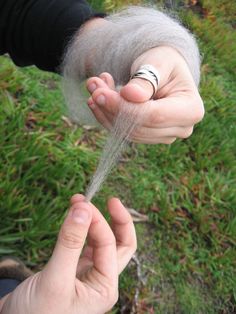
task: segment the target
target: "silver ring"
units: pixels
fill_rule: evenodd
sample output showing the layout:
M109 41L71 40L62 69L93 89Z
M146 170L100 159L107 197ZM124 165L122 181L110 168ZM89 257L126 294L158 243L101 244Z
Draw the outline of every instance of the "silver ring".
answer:
M153 89L153 93L150 99L152 99L156 93L158 89L158 87L160 80L160 76L158 71L151 65L142 65L131 77L130 79L139 78L148 81L152 85Z

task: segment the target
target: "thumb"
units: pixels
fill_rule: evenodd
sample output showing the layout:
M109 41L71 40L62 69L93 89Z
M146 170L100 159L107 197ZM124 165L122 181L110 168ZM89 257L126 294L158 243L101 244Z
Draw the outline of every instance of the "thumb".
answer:
M143 79L138 78L134 78L129 81L126 85L121 88L120 93L123 98L130 102L140 103L148 101L153 95L153 87L151 83L150 82Z
M91 223L92 217L92 210L91 205L83 201L74 204L71 208L60 230L57 242L52 256L47 266L47 273L50 277L53 282L58 282L58 284L65 284L65 280L68 284L69 282L74 282L76 276L76 272L77 266L81 252L85 243L86 237Z

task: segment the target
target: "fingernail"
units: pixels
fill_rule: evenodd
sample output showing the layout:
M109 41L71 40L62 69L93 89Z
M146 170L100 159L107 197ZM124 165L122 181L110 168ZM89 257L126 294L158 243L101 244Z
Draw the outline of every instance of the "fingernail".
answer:
M74 208L72 213L72 217L75 222L78 223L86 223L88 221L89 215L88 211L87 211L84 209L78 208Z
M104 95L99 95L96 99L96 103L100 105L105 105L106 99Z
M90 93L93 93L96 89L97 87L95 83L92 83L88 85L88 89Z
M92 102L88 104L91 109L95 109L96 107L94 103Z
M106 78L101 76L100 78L107 84L107 82Z
M95 109L95 107L96 107L94 102L92 98L90 98L87 103L88 105L91 109Z

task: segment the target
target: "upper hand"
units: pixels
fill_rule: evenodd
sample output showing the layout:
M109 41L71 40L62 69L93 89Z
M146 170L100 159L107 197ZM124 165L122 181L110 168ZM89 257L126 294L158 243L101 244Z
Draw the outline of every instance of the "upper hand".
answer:
M11 314L15 313L22 314L77 314L81 313L98 314L102 314L110 310L117 300L118 296L118 277L120 273L126 266L136 249L136 238L134 226L131 217L119 200L113 198L108 203L108 209L112 219L112 223L111 228L97 208L90 203L86 203L83 195L74 195L71 200L71 207L67 216L61 228L56 246L51 258L48 263L42 271L30 277L17 287L12 293L7 296L1 313L4 314ZM82 252L86 237L88 239L86 247Z
M87 80L87 87L91 95L88 104L96 118L105 128L110 129L119 109L119 105L121 101L121 97L128 102L137 103L148 102L148 109L143 120L143 125L134 132L131 139L136 142L147 143L162 143L169 144L175 141L176 138L187 138L192 134L194 125L200 121L204 115L204 107L196 85L193 79L187 64L181 55L174 48L162 46L149 50L136 59L131 68L131 73L135 73L141 65L150 64L154 66L159 72L161 77L157 92L154 96L154 100L149 100L153 93L153 89L150 83L139 78L132 79L117 92L111 75L107 73L103 73L98 77L93 77Z

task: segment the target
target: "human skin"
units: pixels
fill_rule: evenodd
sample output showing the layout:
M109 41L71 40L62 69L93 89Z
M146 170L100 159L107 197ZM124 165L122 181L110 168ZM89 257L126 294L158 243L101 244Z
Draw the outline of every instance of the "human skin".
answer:
M77 194L72 197L71 202L71 207L59 233L58 240L51 258L43 270L30 277L18 286L15 290L0 301L0 314L72 314L103 314L112 308L116 302L118 297L118 277L129 261L136 250L136 236L134 226L130 215L118 199L113 198L108 201L108 208L111 218L111 228L98 209L90 203L86 203L84 195ZM88 243L83 250L86 238Z
M154 144L160 143L169 144L173 143L178 138L186 138L191 135L195 124L201 121L204 115L204 105L187 64L182 56L173 48L165 46L160 46L147 51L137 58L132 65L130 72L134 73L139 69L141 65L150 64L159 72L161 78L159 84L158 89L152 100L149 100L153 93L153 86L147 81L137 78L131 80L117 92L114 81L112 77L109 73L103 73L98 77L92 77L87 80L87 88L91 95L88 101L88 104L98 122L108 129L110 129L114 120L118 113L121 100L133 103L144 103L148 104L148 109L144 114L143 123L131 136L132 141L141 143Z
M126 85L117 87L111 75L105 72L96 77L90 77L87 81L87 88L91 96L88 100L88 105L97 121L107 129L111 129L114 121L117 116L121 103L124 105L126 101L137 104L146 103L148 109L144 112L143 124L137 128L130 136L130 140L141 143L152 144L162 143L167 144L171 144L178 138L188 138L192 133L195 125L203 119L204 113L204 105L188 65L182 55L175 49L169 46L159 46L148 50L139 56L133 63L130 69L130 74L134 74L142 65L149 64L153 66L160 74L160 80L158 89L152 100L150 100L153 94L153 88L151 83L140 78L131 79ZM83 35L90 32L93 28L97 29L105 23L112 23L100 18L94 18L84 24L83 28L79 31L78 36ZM91 74L91 63L90 59L93 58L92 52L88 51L85 61L88 78Z
M135 130L131 137L134 142L138 142L150 144L155 144L159 143L170 144L174 142L177 138L186 138L191 135L195 124L202 120L204 113L204 108L203 103L186 62L180 54L173 48L163 46L149 50L136 59L131 68L131 73L135 73L141 65L150 64L154 66L158 71L161 77L157 92L151 101L150 98L153 93L152 85L147 81L137 78L131 80L117 92L112 76L108 73L103 73L98 77L92 77L87 80L87 88L91 95L88 101L89 106L97 120L106 128L110 129L119 110L121 100L133 103L148 103L148 110L145 112L142 126Z

